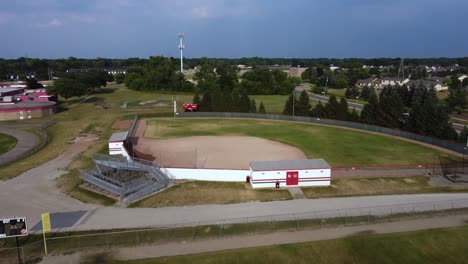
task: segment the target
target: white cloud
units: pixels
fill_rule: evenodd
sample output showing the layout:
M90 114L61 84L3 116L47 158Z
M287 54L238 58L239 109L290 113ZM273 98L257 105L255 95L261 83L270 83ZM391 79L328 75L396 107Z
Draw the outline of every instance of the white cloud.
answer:
M48 24L47 22L47 26L52 27L59 27L63 25L63 23L58 19L57 18L53 18Z

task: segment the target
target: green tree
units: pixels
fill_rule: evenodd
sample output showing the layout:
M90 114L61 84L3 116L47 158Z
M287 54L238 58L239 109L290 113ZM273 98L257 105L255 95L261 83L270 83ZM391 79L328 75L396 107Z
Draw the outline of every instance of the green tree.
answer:
M323 105L321 101L320 100L310 112L310 116L314 117L323 118L328 118L328 114L326 109L324 105Z
M295 115L296 112L298 107L296 103L297 100L295 94L293 93L291 93L286 102L283 110L283 114L286 115ZM294 111L293 109L294 106Z
M250 109L250 101L249 97L245 91L243 92L242 93L240 99L240 112L244 113L248 113Z
M378 107L379 105L379 113L377 119L377 124L383 126L393 128L399 128L400 126L402 116L404 112L404 104L400 96L395 87L385 87L382 91L380 95L379 102Z
M361 113L361 118L360 118L362 122L370 124L377 124L379 118L380 110L379 112L378 98L375 92L372 92L369 97L368 102L364 107Z
M346 88L345 93L345 97L347 98L351 98L353 99L357 97L358 95L359 97L359 89L358 91L357 87L353 86L351 87Z
M207 112L212 112L213 110L212 104L212 100L211 91L208 90L207 89L203 95L202 99L199 106L200 111Z
M60 78L62 79L55 80L54 83L54 90L59 96L63 97L67 102L69 98L70 98L74 96L82 96L86 94L87 90L86 86L74 79Z
M295 115L300 116L308 116L310 111L311 106L310 105L310 100L308 94L304 89L301 93L297 102L297 107L295 111Z
M256 102L254 98L252 98L250 102L250 107L249 112L252 113L256 113L257 109Z
M452 76L451 79L451 83L449 87L449 94L447 99L446 100L450 111L452 111L456 109L456 108L461 109L465 109L467 104L466 95L465 90L464 92L462 84L460 81L456 76Z
M121 73L119 73L115 75L115 82L118 84L124 83L125 81L125 74Z
M200 105L201 101L201 100L200 96L198 92L196 92L193 98L192 102L195 104L196 104Z
M266 110L264 105L262 101L261 101L259 106L258 109L258 113L262 114L266 114Z
M364 100L368 100L370 96L371 92L372 89L368 86L367 85L363 87L360 93L360 96L359 97Z
M325 107L327 114L327 118L334 119L340 119L342 113L340 104L339 103L337 100L335 95L331 95Z
M339 104L336 119L341 120L348 120L352 117L350 117L350 113L348 109L348 104L345 98L341 98L339 102Z

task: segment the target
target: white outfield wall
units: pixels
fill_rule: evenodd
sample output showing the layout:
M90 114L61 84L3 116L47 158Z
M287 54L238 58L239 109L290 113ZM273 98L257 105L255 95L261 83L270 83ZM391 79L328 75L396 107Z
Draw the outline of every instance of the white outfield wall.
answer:
M207 181L211 181L234 182L246 182L246 177L250 174L250 170L240 170L218 169L197 169L175 168L161 168L167 175L174 179L185 179Z
M327 168L328 169L311 169L301 170L267 171L251 171L251 184L253 188L274 188L276 184L276 180L280 182L280 187L308 186L329 186L331 177L331 169ZM298 171L298 185L286 185L286 176L288 171Z

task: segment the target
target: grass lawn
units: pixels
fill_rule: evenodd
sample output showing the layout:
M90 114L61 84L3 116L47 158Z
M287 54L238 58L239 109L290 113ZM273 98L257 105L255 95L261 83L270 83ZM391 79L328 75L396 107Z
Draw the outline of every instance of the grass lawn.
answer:
M338 89L328 88L327 91L328 95L332 95L332 94L336 96L338 100L339 99L345 97L345 94L346 88L342 89ZM347 101L350 102L361 104L366 104L367 102L367 101L360 99L352 99L346 98Z
M261 201L284 200L291 199L290 193L286 190L267 189L254 191L247 183L238 183L199 181L183 181L168 189L132 204L132 207L154 207L177 206L204 204L219 204L236 203L252 201Z
M337 128L308 124L274 121L231 119L153 119L147 121L148 128L145 132L145 137L160 138L166 138L209 135L234 135L255 136L278 141L297 147L303 151L308 158L323 158L333 166L370 165L409 164L425 162L434 162L434 155L437 151L424 146L384 136Z
M103 263L129 264L186 263L274 263L356 263L383 264L398 263L427 264L432 263L436 264L443 263L465 263L468 258L468 251L466 247L468 232L468 226L455 228L434 229L403 233L376 235L364 235L341 239L303 243L253 248L185 256L167 257L134 261L115 261L109 260Z
M307 198L320 198L329 197L348 196L371 195L400 194L423 193L458 192L464 192L468 191L468 188L458 189L453 189L449 187L432 187L430 184L430 178L423 176L415 176L411 177L399 177L379 178L357 179L333 179L330 186L324 187L302 187L303 192Z
M262 101L265 106L266 112L266 113L271 114L280 114L283 112L285 104L287 100L289 95L252 95L251 98L255 99L258 109L258 107Z
M5 134L0 134L0 155L1 155L7 152L13 148L15 146L17 142L16 138L13 137Z

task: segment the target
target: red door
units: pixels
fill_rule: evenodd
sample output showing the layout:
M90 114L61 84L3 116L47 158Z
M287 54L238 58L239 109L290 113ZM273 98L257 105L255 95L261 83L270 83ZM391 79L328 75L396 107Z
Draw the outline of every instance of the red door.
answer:
M298 185L298 171L288 171L286 174L286 185Z

